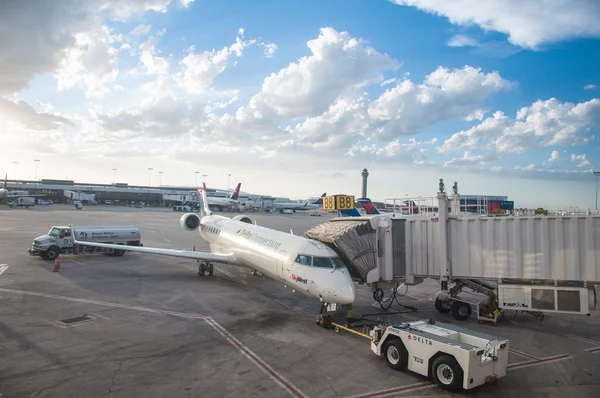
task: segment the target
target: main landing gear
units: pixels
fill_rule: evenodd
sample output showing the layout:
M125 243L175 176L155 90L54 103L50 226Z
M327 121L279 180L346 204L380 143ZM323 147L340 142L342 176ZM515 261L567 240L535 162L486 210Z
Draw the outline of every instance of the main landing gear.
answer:
M212 276L214 272L214 267L212 263L200 262L199 266L198 275L200 276L204 276L206 272L209 276Z

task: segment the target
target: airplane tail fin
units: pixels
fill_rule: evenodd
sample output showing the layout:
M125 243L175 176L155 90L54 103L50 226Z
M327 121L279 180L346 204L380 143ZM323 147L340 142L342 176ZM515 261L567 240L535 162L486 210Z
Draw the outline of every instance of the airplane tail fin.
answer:
M241 188L241 181L237 186L234 192L233 191L229 199L238 200L240 188Z
M323 193L317 200L311 203L311 204L315 204L322 205L323 201L323 199L326 195L326 193Z
M199 189L198 191L200 195L199 201L200 213L202 217L208 216L212 215L212 211L209 208L207 199L206 194L206 185L207 184L203 183L203 188Z
M354 209L348 210L343 210L339 211L340 215L343 217L360 217L361 215L359 211L355 208Z
M358 201L357 202L361 203L364 209L365 209L365 213L370 215L375 214L381 214L369 198L360 198L356 200Z

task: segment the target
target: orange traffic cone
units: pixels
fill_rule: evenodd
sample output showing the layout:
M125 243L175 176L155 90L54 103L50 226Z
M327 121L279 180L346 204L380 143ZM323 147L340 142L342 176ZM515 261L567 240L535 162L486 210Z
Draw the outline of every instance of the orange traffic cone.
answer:
M58 259L59 258L57 258L54 263L54 267L53 272L58 272L58 271L60 267L60 263Z

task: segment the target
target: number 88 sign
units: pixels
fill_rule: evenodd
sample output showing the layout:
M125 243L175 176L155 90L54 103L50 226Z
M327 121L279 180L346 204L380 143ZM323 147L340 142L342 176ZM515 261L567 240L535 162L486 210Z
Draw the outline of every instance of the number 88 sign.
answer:
M336 196L336 209L339 210L349 210L354 208L354 196Z

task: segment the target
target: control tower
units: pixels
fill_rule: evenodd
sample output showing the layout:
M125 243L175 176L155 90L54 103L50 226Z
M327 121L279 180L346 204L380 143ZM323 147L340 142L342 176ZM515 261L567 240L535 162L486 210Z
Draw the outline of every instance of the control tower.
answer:
M366 198L367 196L367 179L369 174L367 169L365 167L362 171L361 176L362 174L362 198Z

